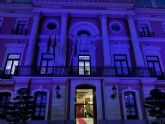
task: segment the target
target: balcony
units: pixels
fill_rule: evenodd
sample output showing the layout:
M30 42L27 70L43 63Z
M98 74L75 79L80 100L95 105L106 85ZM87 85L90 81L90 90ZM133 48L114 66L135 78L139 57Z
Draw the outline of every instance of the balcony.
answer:
M64 67L58 66L59 67L54 66L50 67L51 66L43 67L34 67L36 66L30 67L25 66L21 66L17 68L14 75L6 75L1 71L0 75L1 75L2 79L3 77L5 78L13 76L26 77L137 77L141 78L150 77L156 77L156 75L153 75L149 69L147 68L136 67L126 68L105 67L88 67L88 70L85 70L85 73L82 76L80 73L80 67L72 66L68 67ZM89 72L86 73L86 71L87 71Z
M155 37L155 33L153 32L147 31L149 32L143 31L140 32L140 37Z

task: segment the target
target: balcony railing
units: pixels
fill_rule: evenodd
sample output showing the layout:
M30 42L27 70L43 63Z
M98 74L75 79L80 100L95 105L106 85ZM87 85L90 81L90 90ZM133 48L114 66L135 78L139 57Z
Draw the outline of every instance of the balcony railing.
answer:
M59 66L57 67L53 66L53 67L33 67L21 66L17 68L14 76L47 76L64 77L76 77L80 76L95 77L154 77L154 76L148 68L134 67L128 68L124 68L106 67L91 67L87 69L89 70L84 70L84 72L87 71L91 71L87 73L82 74L84 75L80 75L79 71L80 67L76 66L64 67Z
M26 36L27 32L27 29L22 28L21 30L17 28L13 28L11 32L11 34L25 34Z
M151 32L147 31L149 32L141 31L140 34L141 37L155 37L155 33L153 32Z
M146 78L153 77L157 78L161 80L165 80L165 73L162 73L158 75L152 70L147 67L134 67L124 68L106 67L88 67L85 71L84 69L84 74L80 74L80 67L75 66L65 67L60 66L56 67L56 66L39 67L33 66L34 67L24 66L20 66L15 70L15 74L13 75L9 74L7 75L2 72L4 71L0 71L0 78L10 78L14 76L15 77L129 77Z

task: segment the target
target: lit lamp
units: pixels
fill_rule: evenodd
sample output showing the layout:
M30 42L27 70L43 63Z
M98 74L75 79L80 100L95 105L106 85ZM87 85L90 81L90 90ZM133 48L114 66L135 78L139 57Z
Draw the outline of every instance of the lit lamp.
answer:
M55 89L56 89L56 98L61 98L60 92L60 88L58 84Z
M112 89L113 93L111 96L112 99L116 98L117 92L117 88L113 85Z

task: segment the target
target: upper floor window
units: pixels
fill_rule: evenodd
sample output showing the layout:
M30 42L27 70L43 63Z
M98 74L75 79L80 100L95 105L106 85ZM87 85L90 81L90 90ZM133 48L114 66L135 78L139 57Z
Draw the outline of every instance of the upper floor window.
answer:
M3 118L5 117L6 112L6 108L9 102L10 102L11 94L12 93L6 92L0 92L0 117Z
M128 65L127 56L125 54L121 55L119 54L115 54L114 56L114 60L115 68L117 75L127 75L128 73Z
M154 33L153 31L152 33L149 23L139 23L140 36L143 37L154 37L155 36Z
M12 33L19 34L26 34L27 32L27 30L28 20L17 20L16 24L15 29L13 29Z
M41 69L40 73L43 74L53 74L53 70L54 60L54 54L50 53L43 53L41 59Z
M9 75L12 74L12 76L15 72L16 67L19 65L20 59L20 54L8 54L8 56L5 68L5 74Z
M155 75L160 76L162 73L160 62L158 56L146 56L147 64L149 68L151 73Z
M47 98L47 92L43 91L39 91L35 92L35 97L34 95L35 99L35 108L33 114L33 120L44 120L45 118L46 112Z
M91 67L90 60L90 56L79 56L79 75L90 75L91 71L90 73L90 65Z
M124 97L125 101L126 111L127 119L130 120L134 119L138 119L137 105L136 104L135 92L131 91L127 91L125 92L124 93Z

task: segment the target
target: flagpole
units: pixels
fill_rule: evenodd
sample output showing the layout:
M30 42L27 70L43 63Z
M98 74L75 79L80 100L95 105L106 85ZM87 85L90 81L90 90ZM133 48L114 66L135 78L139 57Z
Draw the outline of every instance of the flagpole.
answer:
M69 73L69 69L71 65L71 64L75 51L76 46L77 42L76 44L77 40L77 36L76 39L73 35L72 39L73 43L73 47L70 59L68 68L67 75Z

